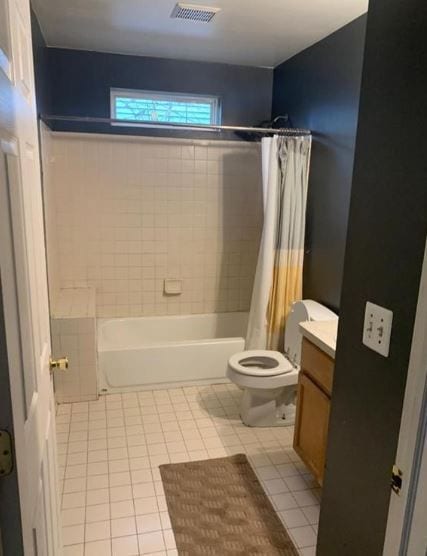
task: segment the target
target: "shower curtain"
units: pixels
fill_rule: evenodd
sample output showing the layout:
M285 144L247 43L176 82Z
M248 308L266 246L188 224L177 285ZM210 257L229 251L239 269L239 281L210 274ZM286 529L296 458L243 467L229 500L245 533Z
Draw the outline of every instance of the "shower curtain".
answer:
M302 278L306 204L311 146L311 137L281 137L262 138L262 167L264 214L264 224L253 290L246 343L246 349L266 349L283 350L284 326L292 303L302 298Z

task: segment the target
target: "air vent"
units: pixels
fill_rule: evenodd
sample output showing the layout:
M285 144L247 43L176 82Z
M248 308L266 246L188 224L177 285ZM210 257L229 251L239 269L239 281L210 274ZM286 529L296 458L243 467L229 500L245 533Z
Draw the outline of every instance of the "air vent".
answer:
M188 20L207 23L211 21L213 18L221 9L212 7L181 3L177 3L173 10L171 14L171 18L175 18Z

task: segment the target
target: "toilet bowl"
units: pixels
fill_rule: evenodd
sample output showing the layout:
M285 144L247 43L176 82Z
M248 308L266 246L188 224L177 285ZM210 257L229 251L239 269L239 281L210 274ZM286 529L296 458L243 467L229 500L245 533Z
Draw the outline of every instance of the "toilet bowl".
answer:
M287 319L284 342L285 354L271 350L247 350L233 355L229 358L227 373L229 379L244 390L241 404L240 413L243 423L249 426L285 426L292 425L295 420L295 401L301 355L302 337L299 327L300 322L335 320L339 317L331 311L313 300L302 300L294 303Z

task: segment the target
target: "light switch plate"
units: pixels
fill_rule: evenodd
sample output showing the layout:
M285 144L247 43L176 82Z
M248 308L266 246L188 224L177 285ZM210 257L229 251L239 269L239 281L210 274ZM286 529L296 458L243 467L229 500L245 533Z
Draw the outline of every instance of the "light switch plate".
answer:
M370 302L366 302L363 336L363 344L387 358L389 354L390 337L392 328L393 312L387 309Z

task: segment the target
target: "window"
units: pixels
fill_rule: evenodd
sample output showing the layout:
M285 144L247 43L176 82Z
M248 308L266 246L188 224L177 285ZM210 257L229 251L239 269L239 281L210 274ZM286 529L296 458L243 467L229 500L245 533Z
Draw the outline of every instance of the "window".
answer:
M111 89L111 118L121 120L135 120L155 126L156 122L163 123L173 123L205 126L220 124L220 106L218 97L208 97L196 95L189 96L185 94L146 91ZM115 125L126 125L117 122Z

